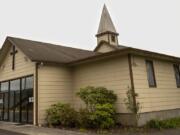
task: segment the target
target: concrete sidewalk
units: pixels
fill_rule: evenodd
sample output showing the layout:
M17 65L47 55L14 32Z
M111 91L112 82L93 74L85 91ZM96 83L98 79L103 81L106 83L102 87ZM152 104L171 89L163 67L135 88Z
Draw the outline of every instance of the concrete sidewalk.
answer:
M47 128L41 127L37 127L30 125L18 125L13 123L5 122L0 122L0 129L7 130L7 131L11 131L19 133L21 133L29 135L98 135L94 133L84 133L76 131L72 131L59 129ZM116 133L110 134L105 134L108 135L180 135L180 129L175 129L171 130L167 130L159 131L148 133L137 133L129 132L131 133L126 132L120 133L114 134Z

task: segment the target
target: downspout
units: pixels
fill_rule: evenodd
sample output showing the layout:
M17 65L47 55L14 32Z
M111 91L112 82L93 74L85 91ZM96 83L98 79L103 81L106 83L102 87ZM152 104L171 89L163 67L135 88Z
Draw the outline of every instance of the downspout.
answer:
M35 66L35 78L36 76L35 81L36 85L34 86L36 87L35 90L36 90L35 93L36 97L35 95L36 98L35 99L35 109L36 107L35 118L36 118L35 121L35 125L38 126L38 71L39 63L36 63Z
M135 108L136 106L136 97L135 94L136 96L135 92L134 81L133 75L132 64L132 58L131 60L132 56L131 54L128 54L128 58L129 68L130 78L131 84L131 88L133 96L133 103Z

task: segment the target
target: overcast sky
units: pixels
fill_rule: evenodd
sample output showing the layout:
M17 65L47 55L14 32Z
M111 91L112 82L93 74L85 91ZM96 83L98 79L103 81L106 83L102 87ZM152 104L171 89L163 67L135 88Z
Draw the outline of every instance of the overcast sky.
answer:
M120 44L142 49L165 53L172 55L180 56L180 0L0 0L0 46L2 45L7 35L8 36L12 36L47 42L74 47L93 50L96 45L96 35L102 10L103 5L105 2L111 15L113 21L119 34L119 42Z

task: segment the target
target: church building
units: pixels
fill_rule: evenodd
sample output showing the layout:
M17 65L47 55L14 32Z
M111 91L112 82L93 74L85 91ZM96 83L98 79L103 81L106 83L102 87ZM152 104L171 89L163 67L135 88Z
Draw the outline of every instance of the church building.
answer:
M118 33L116 30L106 6L104 6L101 17L98 32L96 35L97 41L97 46L93 51L74 48L18 38L12 37L7 37L0 51L0 121L6 121L18 123L25 123L37 125L42 125L46 123L46 110L53 104L58 102L69 103L75 108L79 108L83 106L83 104L76 94L81 88L88 86L101 86L114 91L118 98L116 105L116 107L121 123L125 125L133 125L135 119L133 114L127 110L124 100L126 97L126 93L130 87L133 93L138 93L139 97L134 97L133 101L134 103L139 102L142 107L140 111L141 114L138 122L141 126L148 121L155 118L163 119L180 116L180 58L163 54L162 54L120 45L118 41Z

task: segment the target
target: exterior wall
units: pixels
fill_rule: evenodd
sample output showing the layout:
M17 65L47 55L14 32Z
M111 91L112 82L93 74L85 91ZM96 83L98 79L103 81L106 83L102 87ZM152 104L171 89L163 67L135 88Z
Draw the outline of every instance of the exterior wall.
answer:
M133 72L134 80L135 90L139 95L140 96L136 99L141 103L142 106L141 113L152 112L167 110L175 109L180 108L180 88L177 88L176 83L174 70L173 65L173 63L165 61L155 60L153 60L154 65L154 69L157 86L156 88L149 88L147 77L146 65L145 62L146 58L135 56L133 58Z
M27 58L27 57L17 46L16 49L18 52L17 54L16 52L15 61L15 70L12 70L12 55L11 57L10 53L12 49L12 45L11 47L7 53L6 57L5 57L0 69L0 81L4 81L18 78L24 76L30 75L34 75L35 76L35 63L31 62L31 60ZM34 78L34 89L33 94L34 92L34 96L35 98L35 93L36 89L35 84L36 86L35 81L35 77ZM36 109L35 111L35 105L34 108L34 125L35 123L35 113Z
M128 113L128 112L124 103L124 101L123 101L126 96L126 93L128 89L128 85L129 87L131 85L130 80L129 70L128 61L128 57L126 56L120 56L122 57L113 58L100 61L86 64L80 65L74 68L73 72L73 76L74 100L74 104L75 108L82 108L84 105L76 95L76 92L78 92L80 88L88 86L102 86L114 91L118 96L118 100L116 106L119 114L120 113Z
M46 109L48 109L50 106L51 105L56 103L60 101L66 103L72 103L72 77L71 70L66 67L58 66L48 66L44 65L46 66L40 66L38 70L38 101L38 115L39 117L38 122L40 125L46 123L45 121L45 117Z
M28 59L23 52L16 47L16 50L18 50L18 53L16 53L15 60L15 70L12 70L12 55L11 57L10 53L12 49L12 46L7 53L7 54L1 66L0 73L0 81L8 80L16 78L23 76L34 74L35 70L35 64L31 62L32 61Z
M105 44L101 45L96 51L97 52L106 53L104 52L109 52L115 50L115 49Z

